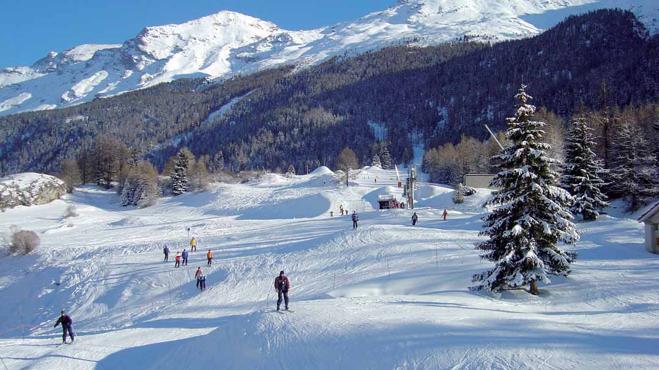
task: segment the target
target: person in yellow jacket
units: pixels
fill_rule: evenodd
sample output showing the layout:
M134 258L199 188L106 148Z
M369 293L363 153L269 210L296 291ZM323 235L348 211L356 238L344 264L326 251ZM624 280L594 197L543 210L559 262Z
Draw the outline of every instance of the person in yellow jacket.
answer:
M193 237L190 241L190 245L191 249L190 250L191 252L195 252L197 248L197 240Z

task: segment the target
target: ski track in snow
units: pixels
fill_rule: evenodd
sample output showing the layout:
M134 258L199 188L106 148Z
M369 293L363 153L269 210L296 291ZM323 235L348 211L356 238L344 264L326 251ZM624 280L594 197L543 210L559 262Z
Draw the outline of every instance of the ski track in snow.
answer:
M62 200L43 206L19 207L0 214L2 231L13 224L39 232L43 243L34 254L18 257L0 256L0 293L5 299L0 310L5 325L0 329L0 358L9 369L176 369L181 368L318 369L432 369L443 368L468 369L555 369L614 368L650 369L659 367L659 288L656 284L659 259L643 250L641 225L631 218L606 216L594 223L578 224L584 236L574 249L580 254L569 279L557 279L537 298L520 291L507 292L500 298L468 292L471 275L490 267L472 247L480 239L482 204L489 194L483 189L457 207L451 203L451 188L421 183L417 192L418 227L410 227L411 210L374 210L377 195L393 190L400 198L394 171L367 168L353 175L349 189L327 169L291 178L269 173L247 184L217 184L209 191L165 199L147 210L119 207L117 194L86 186ZM291 280L291 312L279 314L274 311L276 295L271 282L282 268ZM51 328L61 307L71 312L77 337L74 345L59 346L61 330ZM173 269L173 255L187 245L187 226L199 240L199 251L191 254L189 266ZM193 273L201 265L207 277L207 291L200 293L194 288ZM339 204L360 214L360 228L352 230L349 216L338 216ZM66 206L75 204L80 216L62 220ZM210 247L216 252L213 267L206 267L205 252ZM163 244L171 246L170 263L162 263ZM439 214L448 207L449 219L443 222Z

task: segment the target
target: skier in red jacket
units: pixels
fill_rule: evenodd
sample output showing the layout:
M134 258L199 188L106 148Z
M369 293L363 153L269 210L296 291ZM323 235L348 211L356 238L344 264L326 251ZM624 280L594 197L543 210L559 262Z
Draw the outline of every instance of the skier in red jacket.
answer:
M274 283L274 287L278 294L277 311L280 311L280 306L282 302L282 295L285 305L285 309L288 310L289 299L288 296L288 291L290 288L290 284L289 279L285 276L284 271L280 271L279 276L275 279Z

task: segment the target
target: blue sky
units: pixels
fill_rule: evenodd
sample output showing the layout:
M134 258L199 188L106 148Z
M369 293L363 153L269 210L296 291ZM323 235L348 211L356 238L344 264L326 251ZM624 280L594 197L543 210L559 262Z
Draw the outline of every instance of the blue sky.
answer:
M30 65L51 50L60 51L82 43L119 43L134 36L145 26L182 22L223 10L233 10L273 22L286 29L306 29L352 19L394 4L396 0L9 0L3 1L0 15L0 67L23 65Z

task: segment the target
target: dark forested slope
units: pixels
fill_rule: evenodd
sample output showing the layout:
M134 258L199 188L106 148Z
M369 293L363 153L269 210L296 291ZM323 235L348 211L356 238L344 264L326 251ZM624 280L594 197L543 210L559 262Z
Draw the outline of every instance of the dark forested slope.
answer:
M299 170L321 164L332 165L336 154L345 146L352 147L361 159L370 158L372 144L377 141L372 126L385 127L391 153L398 161L410 159L414 140L432 146L459 139L462 134L485 138L484 123L500 129L511 112L512 97L521 82L526 84L536 103L566 118L581 105L594 109L656 101L659 64L658 36L650 37L632 13L614 10L601 10L567 20L535 38L485 45L463 41L428 48L394 47L349 58L335 58L317 66L300 70L282 68L214 83L197 80L182 80L66 109L22 114L0 118L0 173L30 170L55 170L62 159L75 156L79 149L100 134L112 134L160 165L180 146L189 146L195 154L217 158L220 151L226 167L234 169L285 168L292 164ZM234 103L226 114L207 116L229 102Z

